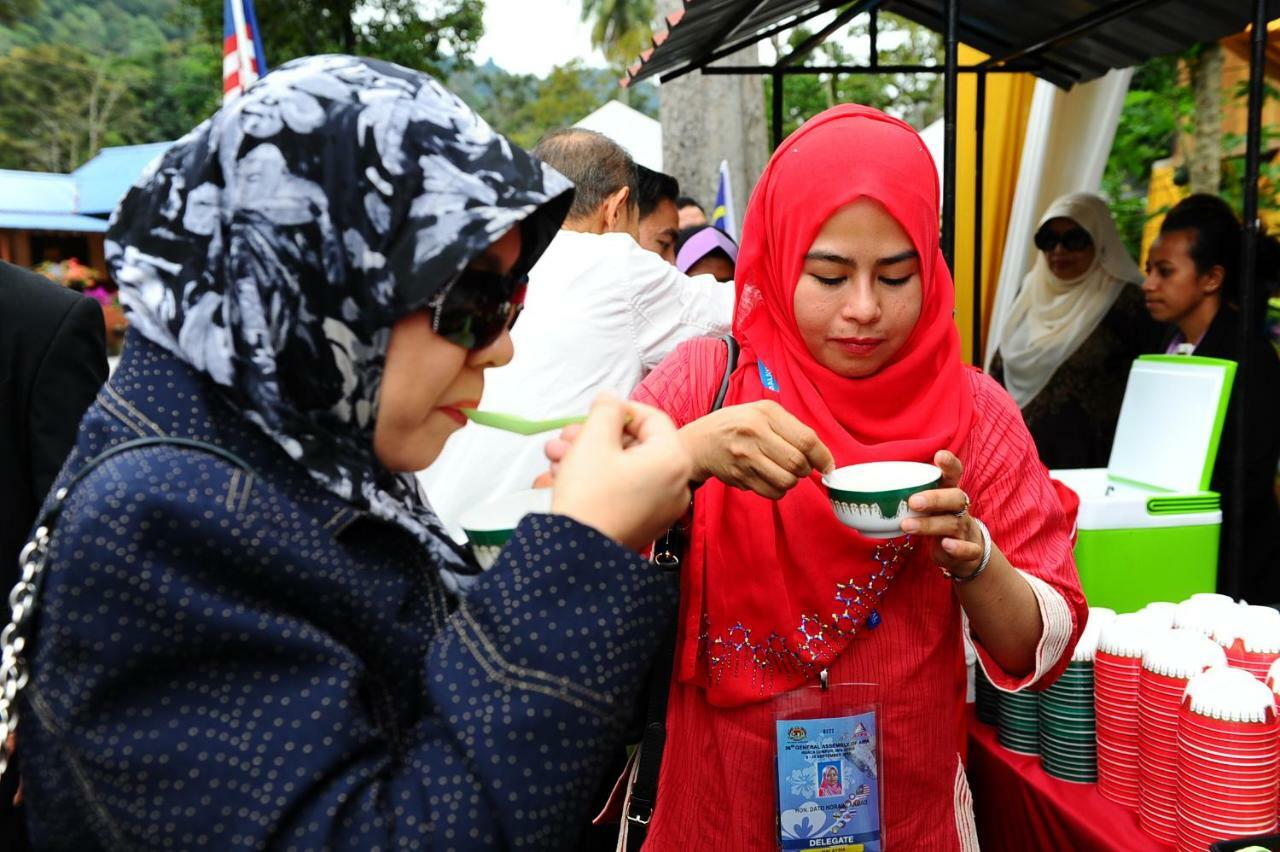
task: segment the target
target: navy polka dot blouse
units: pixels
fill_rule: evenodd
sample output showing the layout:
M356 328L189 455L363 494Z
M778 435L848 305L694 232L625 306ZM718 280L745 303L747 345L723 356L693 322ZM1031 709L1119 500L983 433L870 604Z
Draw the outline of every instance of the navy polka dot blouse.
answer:
M255 475L198 450L161 446L132 450L108 460L75 487L58 524L27 654L33 665L19 734L29 826L36 848L76 850L567 849L585 826L607 762L633 712L658 639L674 614L675 586L661 571L587 527L551 515L526 518L503 555L460 602L448 597L426 551L402 529L356 510L314 482L269 439L225 408L205 380L158 347L134 336L120 369L89 411L59 484L105 448L139 436L174 435L214 443L246 459Z

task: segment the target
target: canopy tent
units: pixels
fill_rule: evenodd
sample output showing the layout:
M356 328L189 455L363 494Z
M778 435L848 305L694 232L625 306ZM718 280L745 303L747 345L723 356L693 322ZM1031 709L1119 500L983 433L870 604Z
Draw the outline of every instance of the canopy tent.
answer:
M662 126L658 121L617 100L610 100L577 122L573 126L598 132L608 137L626 149L637 163L660 173L663 169Z
M1258 234L1258 184L1267 22L1280 15L1280 0L1070 0L1036 7L1035 14L1010 13L1009 5L1001 0L862 0L847 4L834 0L684 0L685 8L665 18L666 27L628 70L626 84L653 77L664 82L699 69L703 74L767 74L773 78L772 126L775 147L781 140L785 74L941 73L945 82L942 245L948 263L954 266L958 76L971 73L976 78L974 262L980 265L982 256L982 195L988 74L1024 70L1062 89L1093 80L1111 71L1250 29L1249 103L1243 218L1250 237ZM876 14L883 8L944 34L944 65L883 65L878 62ZM867 65L811 66L801 64L807 54L857 15L870 15L871 58ZM719 66L714 63L748 46L843 7L832 21L771 66ZM1242 267L1242 319L1248 328L1260 324L1256 306L1256 239L1246 239ZM983 297L980 269L974 277L970 321L973 359L981 361L980 321ZM1223 569L1223 587L1229 591L1237 587L1244 570L1238 551ZM1240 446L1234 473L1234 499L1243 501L1245 452ZM960 66L960 41L987 54L988 58ZM1240 382L1249 370L1247 354L1239 365ZM1242 529L1226 530L1231 540L1240 541ZM1243 428L1244 404L1235 412ZM1237 428L1242 443L1245 429Z

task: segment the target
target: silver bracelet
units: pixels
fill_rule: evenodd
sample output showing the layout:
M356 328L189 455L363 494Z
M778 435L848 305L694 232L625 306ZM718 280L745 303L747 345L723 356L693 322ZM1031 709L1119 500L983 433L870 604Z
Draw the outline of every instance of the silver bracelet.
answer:
M973 581L986 570L990 563L993 545L991 537L987 528L983 522L975 517L971 517L971 521L977 526L983 541L983 551L978 567L972 572L967 575L962 576L955 574L940 566L940 570L946 578L957 584L963 584Z

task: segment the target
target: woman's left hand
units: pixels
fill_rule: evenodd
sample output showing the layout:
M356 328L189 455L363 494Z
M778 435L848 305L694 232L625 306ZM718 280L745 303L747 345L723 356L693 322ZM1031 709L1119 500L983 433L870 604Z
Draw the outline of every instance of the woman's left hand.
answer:
M923 513L921 517L903 519L902 530L908 534L928 536L931 540L931 555L938 565L958 577L967 577L979 567L983 550L983 539L969 512L969 499L965 492L957 487L963 473L963 464L953 453L944 450L935 453L934 464L942 470L943 476L939 488L914 494L908 501L909 509Z

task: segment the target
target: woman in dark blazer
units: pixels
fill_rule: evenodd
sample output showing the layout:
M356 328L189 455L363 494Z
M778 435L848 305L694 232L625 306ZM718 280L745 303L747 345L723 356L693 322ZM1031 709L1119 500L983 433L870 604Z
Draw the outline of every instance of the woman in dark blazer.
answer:
M381 62L331 55L288 63L175 145L128 195L114 216L106 250L132 321L123 362L91 410L50 505L61 511L29 561L41 574L21 630L31 677L19 699L26 806L34 844L41 849L561 849L572 846L634 705L657 640L673 614L674 584L634 551L687 506L690 468L668 420L647 408L600 401L555 484L552 514L526 517L500 559L485 573L443 531L406 472L427 466L482 392L484 370L512 357L508 330L522 297L523 277L557 230L572 198L569 183L499 136L428 76Z
M1256 604L1280 604L1280 513L1274 488L1280 454L1280 360L1263 333L1259 305L1257 328L1242 329L1239 309L1241 294L1239 267L1244 230L1227 204L1215 196L1197 194L1184 199L1169 212L1149 253L1143 290L1149 312L1155 320L1172 325L1164 350L1239 361L1246 347L1249 353L1247 376L1237 376L1214 467L1211 488L1221 494L1224 516L1219 568L1219 590ZM1237 414L1240 406L1245 405L1244 468L1244 503L1237 501L1233 487L1239 443ZM1272 238L1263 238L1258 251L1260 278L1273 278L1280 263L1280 248ZM1224 571L1230 557L1240 552L1245 573L1230 582ZM1233 523L1243 516L1243 539L1232 539Z

